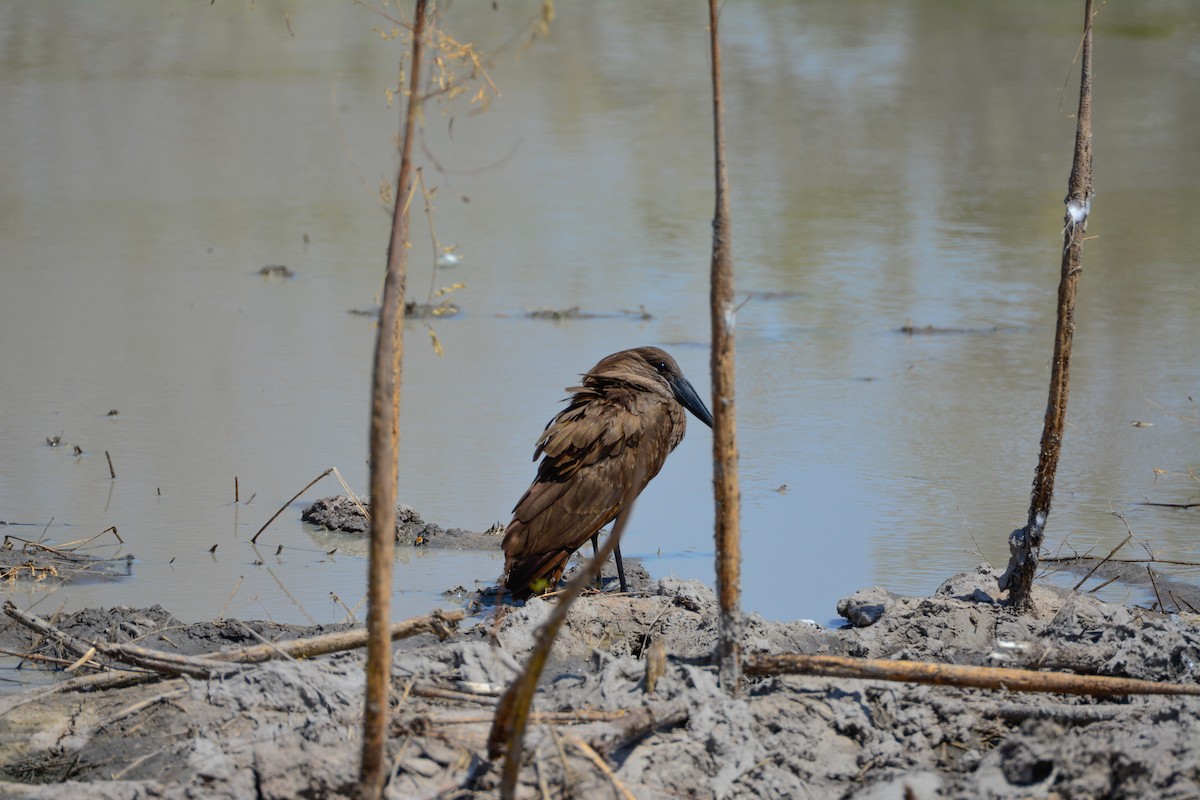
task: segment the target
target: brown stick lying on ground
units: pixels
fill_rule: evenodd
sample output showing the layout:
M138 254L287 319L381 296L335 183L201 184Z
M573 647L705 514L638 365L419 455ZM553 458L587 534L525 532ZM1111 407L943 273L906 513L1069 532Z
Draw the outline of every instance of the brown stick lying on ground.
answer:
M240 665L263 662L276 658L306 658L363 647L368 636L365 628L211 653L201 656L184 656L126 644L100 641L86 641L67 634L41 617L19 609L10 601L4 601L3 612L23 625L62 644L76 654L86 657L96 653L161 674L206 677L235 669ZM389 627L393 641L428 632L445 639L465 616L465 611L436 611L429 615L398 622ZM50 691L31 697L18 697L0 704L0 714L19 704L57 692L78 689L94 689L151 679L157 675L118 672L110 675L94 675L58 684Z
M1139 679L1005 668L958 665L892 660L794 654L773 655L755 654L746 656L745 671L748 675L798 674L814 676L880 680L1023 692L1039 692L1107 696L1153 694L1162 695L1200 695L1200 685L1190 684L1163 683Z

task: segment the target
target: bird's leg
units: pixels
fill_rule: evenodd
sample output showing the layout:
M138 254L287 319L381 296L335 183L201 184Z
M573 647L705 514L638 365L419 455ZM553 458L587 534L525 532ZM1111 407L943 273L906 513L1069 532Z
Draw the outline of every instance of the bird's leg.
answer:
M595 558L598 552L598 540L599 532L592 535L591 540L593 551L593 558ZM602 590L603 586L603 581L601 573L598 571L595 578L594 587L597 591Z
M627 593L628 589L619 542L614 545L614 557L619 580L620 592ZM627 510L618 514L610 535L615 535L617 531L621 516L629 511Z
M619 543L614 546L614 555L618 574L620 589L622 593L628 592L628 590Z
M614 555L619 581L620 591L624 593L628 592L627 583L623 565L619 543L614 546ZM593 557L597 556L598 548L598 532L591 537L593 552ZM603 583L602 578L598 572L595 587L598 590L603 588ZM617 530L615 524L613 530Z
M617 560L617 578L620 583L620 590L624 593L629 590L629 584L625 582L625 565L624 561L620 560L620 541L613 547L612 552L613 558ZM600 531L596 531L592 536L592 558L594 558L599 551L600 535ZM604 589L604 578L600 577L599 571L596 575L596 589ZM616 524L611 529L617 530Z

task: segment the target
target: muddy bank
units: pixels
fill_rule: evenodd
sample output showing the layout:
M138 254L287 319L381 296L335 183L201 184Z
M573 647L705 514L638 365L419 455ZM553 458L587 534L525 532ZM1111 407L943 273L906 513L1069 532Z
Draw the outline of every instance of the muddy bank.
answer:
M446 528L435 523L426 522L413 507L399 503L396 507L395 531L397 544L432 548L498 550L505 530L500 522L485 532L474 532L458 528ZM328 531L366 536L369 524L367 513L370 508L369 499L362 499L361 504L343 495L321 498L304 509L301 515L303 521Z
M1195 797L1200 794L1200 698L1101 698L1005 693L884 682L787 676L747 681L745 698L731 701L718 687L707 659L717 635L712 591L697 582L665 579L632 596L585 595L572 611L544 676L527 742L522 796L612 797L618 783L637 797L1084 798ZM349 794L357 771L362 654L347 652L312 659L247 666L218 679L173 679L86 695L57 695L6 709L0 724L0 795L37 798L323 797ZM1019 619L996 603L994 573L984 569L951 579L930 598L896 597L876 588L843 600L838 610L857 626L834 631L806 623L747 619L748 651L822 653L982 664L1070 667L1090 673L1196 683L1200 660L1200 629L1194 616L1166 616L1113 605L1058 590L1039 590L1040 617ZM485 759L491 705L528 653L553 601L533 600L521 608L497 607L476 625L443 641L428 635L397 643L389 797L492 795L499 770ZM181 626L160 610L84 611L59 622L70 633L145 637L155 648L203 651L224 637L291 638L297 631L231 622ZM645 657L656 641L667 652L666 668L650 694L645 691ZM0 636L0 647L28 651L35 646L28 631L9 625Z

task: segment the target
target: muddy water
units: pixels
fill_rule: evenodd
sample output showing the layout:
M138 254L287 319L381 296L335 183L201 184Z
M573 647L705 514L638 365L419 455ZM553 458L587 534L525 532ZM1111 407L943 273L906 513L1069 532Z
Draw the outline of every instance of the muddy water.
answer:
M39 609L160 602L185 620L225 614L319 623L363 614L363 548L305 529L296 504L251 548L247 541L279 506L329 465L365 492L368 377L374 334L369 319L346 312L377 303L389 221L376 200L379 183L393 175L397 110L385 101L402 50L373 29L387 22L352 4L82 5L47 1L0 10L3 154L0 160L0 515L13 535L65 543L116 526L126 544L91 552L136 555L131 580L16 592ZM1023 523L1045 400L1063 206L1074 129L1071 66L1080 21L1075 4L767 3L728 3L722 19L740 311L737 328L745 605L773 617L830 619L836 598L874 582L917 593L984 559L1003 564L1007 532ZM460 317L432 322L446 355L435 356L423 323L406 328L400 497L437 523L481 530L506 516L532 475L532 444L573 378L608 352L645 343L666 346L707 395L707 277L712 197L705 19L699 5L560 4L548 38L500 52L488 65L501 94L484 114L470 115L464 99L428 108L421 148L440 244L459 246L461 264L434 272L428 224L414 221L410 297L459 281ZM1105 552L1131 530L1163 557L1197 559L1195 514L1144 507L1139 501L1186 503L1196 495L1199 296L1197 277L1200 71L1197 25L1185 2L1102 8L1096 48L1096 199L1085 256L1067 437L1048 545ZM641 501L623 547L656 574L712 579L709 432L697 424ZM496 578L499 554L401 553L394 613L415 614L440 603L442 589ZM493 53L538 14L536 1L454 5L447 23L459 37ZM576 307L603 315L644 307L651 317L550 321L522 318L531 309ZM896 331L907 323L957 331L909 337ZM287 264L294 279L259 277L267 264ZM341 491L328 477L305 500Z

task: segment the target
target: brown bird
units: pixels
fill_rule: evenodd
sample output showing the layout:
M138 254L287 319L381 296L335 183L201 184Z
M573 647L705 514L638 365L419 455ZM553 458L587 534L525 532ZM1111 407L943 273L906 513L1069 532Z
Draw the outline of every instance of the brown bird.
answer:
M623 510L661 469L667 456L685 436L686 409L711 428L712 416L671 355L656 347L642 347L609 355L583 376L583 386L567 388L572 393L567 407L550 421L536 445L534 461L543 455L535 480L516 505L502 544L506 556L505 582L516 601L555 588L572 554L591 538L594 549L599 531ZM616 553L622 588L626 590L619 548Z

